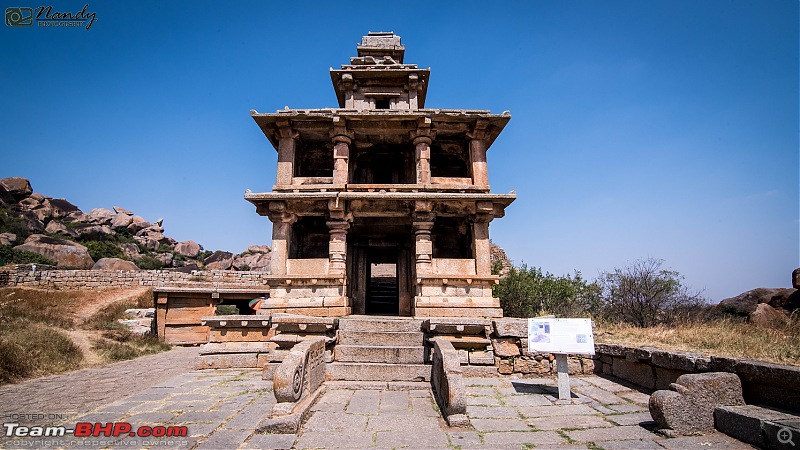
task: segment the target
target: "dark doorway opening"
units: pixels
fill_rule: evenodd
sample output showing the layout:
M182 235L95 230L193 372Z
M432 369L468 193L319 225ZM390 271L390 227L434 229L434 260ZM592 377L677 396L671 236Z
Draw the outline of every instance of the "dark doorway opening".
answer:
M397 267L398 249L385 249L373 249L367 252L368 264L368 280L365 307L366 314L399 315L399 297Z

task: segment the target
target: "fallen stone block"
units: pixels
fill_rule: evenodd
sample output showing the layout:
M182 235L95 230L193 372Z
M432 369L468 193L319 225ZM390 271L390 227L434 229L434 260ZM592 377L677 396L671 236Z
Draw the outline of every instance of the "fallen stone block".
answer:
M675 383L670 384L670 390L659 390L652 394L649 401L649 408L651 415L659 428L682 435L710 432L714 431L714 409L721 406L733 406L744 405L741 381L735 374L719 372L680 375Z

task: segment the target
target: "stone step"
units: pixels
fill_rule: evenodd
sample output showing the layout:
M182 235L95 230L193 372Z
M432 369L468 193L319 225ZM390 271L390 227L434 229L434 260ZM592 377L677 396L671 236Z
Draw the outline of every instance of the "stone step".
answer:
M326 365L326 380L331 381L430 381L431 375L431 366L422 364L408 364L404 365L392 364L360 363L338 362Z
M736 439L760 448L774 449L791 447L785 446L789 441L796 442L800 441L800 417L794 414L753 405L745 405L741 406L725 406L717 407L714 412L714 419L716 429Z
M379 346L364 346L336 345L334 352L334 361L341 362L354 362L375 363L398 364L420 364L424 363L424 346L395 347Z
M431 383L423 381L401 382L371 381L326 381L325 386L330 390L372 390L395 391L430 391L431 387Z
M419 331L411 332L393 332L377 331L373 332L367 331L348 331L344 332L340 331L338 338L338 345L386 346L419 346L424 344L424 333Z
M421 331L422 320L414 319L397 319L375 318L341 318L339 321L339 332L343 331L347 332L351 331L368 332L416 332Z

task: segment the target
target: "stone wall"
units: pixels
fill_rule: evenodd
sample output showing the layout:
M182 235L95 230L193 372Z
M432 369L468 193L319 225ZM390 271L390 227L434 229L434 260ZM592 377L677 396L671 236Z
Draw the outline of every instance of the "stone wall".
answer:
M0 269L0 287L10 287L19 286L48 289L97 289L136 286L148 286L155 287L206 284L210 283L221 286L232 285L239 287L259 287L267 285L269 274L264 272L216 271L193 271L189 273L167 270L112 271L84 270L34 270L31 265L22 265L14 267Z
M688 352L669 351L645 347L632 347L610 344L596 344L595 372L614 376L651 390L666 389L681 375L686 373L723 372L735 373L741 379L744 397L747 403L763 405L800 412L800 367L796 367L740 358L717 357Z

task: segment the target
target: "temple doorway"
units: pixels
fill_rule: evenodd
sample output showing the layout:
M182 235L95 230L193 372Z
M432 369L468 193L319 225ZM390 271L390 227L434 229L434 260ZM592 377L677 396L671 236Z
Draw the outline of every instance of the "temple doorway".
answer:
M410 224L389 224L382 220L370 219L355 220L348 237L347 274L348 278L348 295L351 301L352 314L388 315L412 316L412 277L413 267L412 234Z

